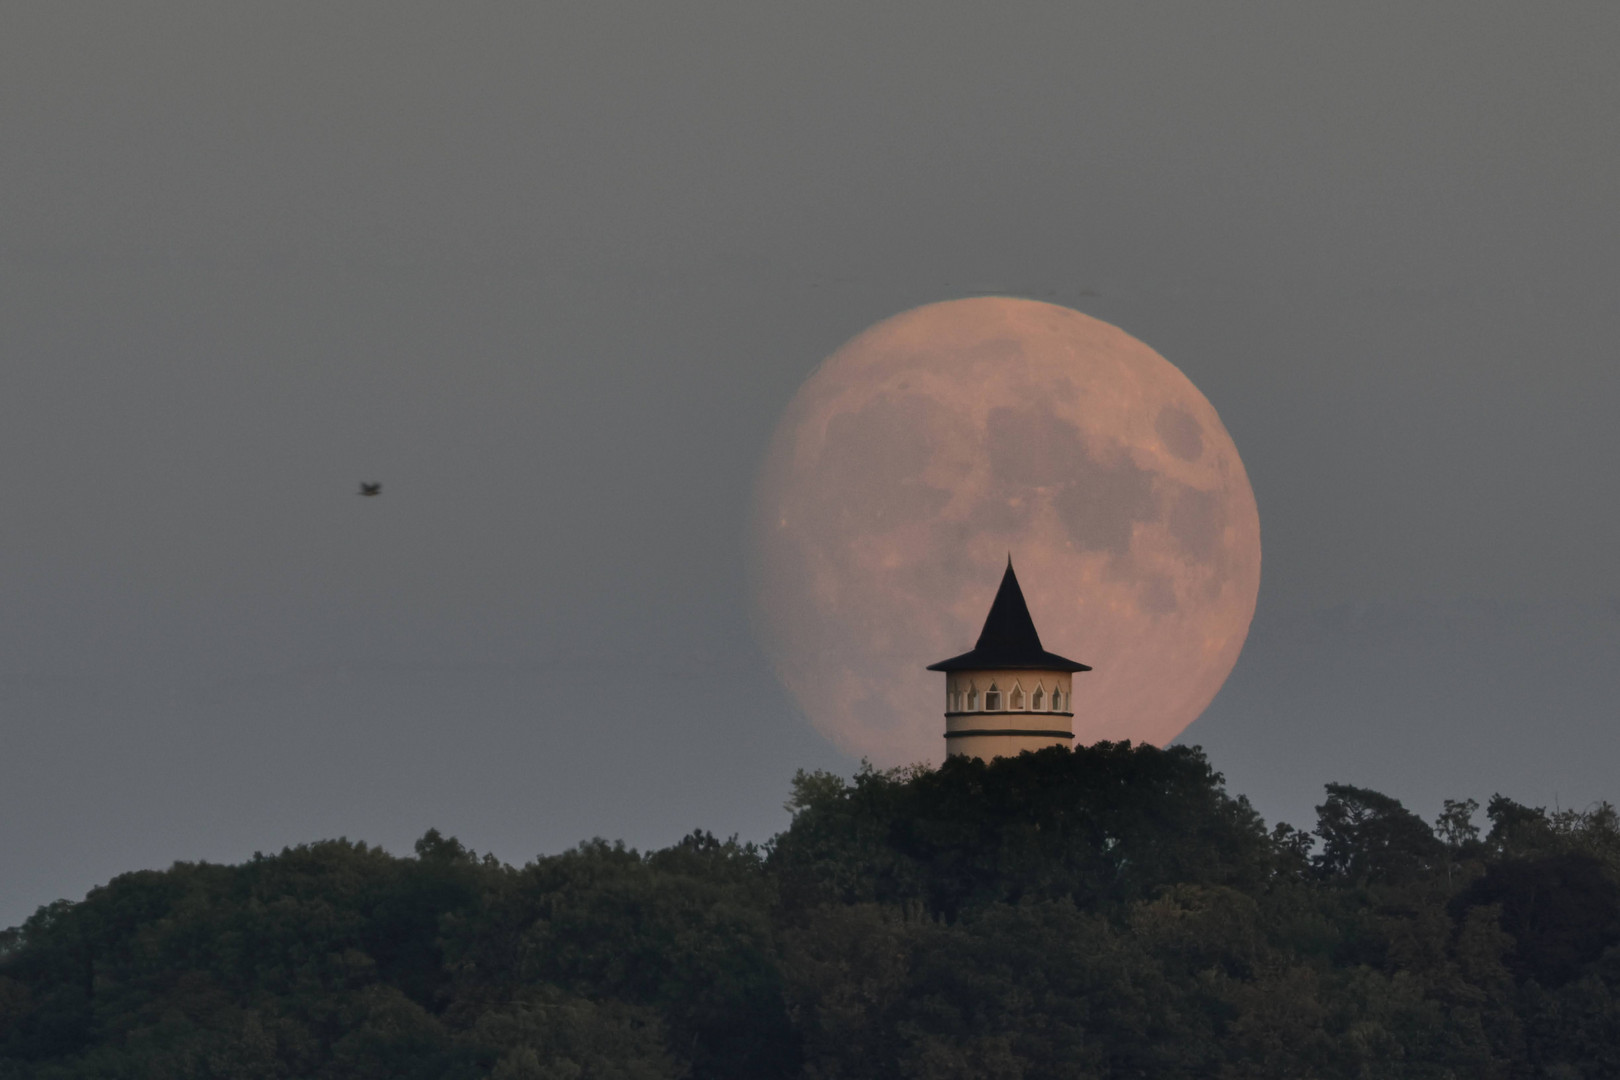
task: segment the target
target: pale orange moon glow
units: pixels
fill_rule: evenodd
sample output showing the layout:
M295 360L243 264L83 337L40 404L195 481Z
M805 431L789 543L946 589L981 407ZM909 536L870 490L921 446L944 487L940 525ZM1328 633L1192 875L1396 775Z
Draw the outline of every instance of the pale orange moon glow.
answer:
M752 553L756 626L780 677L813 725L843 750L883 765L942 759L944 679L924 666L972 648L1010 553L1045 648L1095 668L1073 678L1076 744L1105 739L1167 744L1206 708L1236 663L1255 609L1260 573L1260 534L1255 499L1238 452L1211 404L1181 372L1147 346L1113 326L1062 306L990 296L928 305L885 320L843 345L802 386L777 427L756 484Z

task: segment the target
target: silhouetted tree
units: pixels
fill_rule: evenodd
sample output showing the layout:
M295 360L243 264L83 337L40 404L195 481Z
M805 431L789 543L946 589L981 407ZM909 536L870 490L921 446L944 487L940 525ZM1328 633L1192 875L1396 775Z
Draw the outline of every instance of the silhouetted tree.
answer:
M763 849L699 832L650 854L598 840L512 868L430 830L407 859L343 839L299 846L233 866L190 864L120 876L76 903L55 903L0 937L0 1078L464 1078L922 1080L976 1077L1204 1080L1620 1076L1620 824L1609 805L1553 813L1492 797L1481 838L1473 800L1448 800L1433 829L1384 794L1330 784L1313 836L1282 824L1268 832L1244 800L1230 796L1199 750L1106 744L982 763L954 758L938 769L863 770L852 779L802 772L793 783L791 826Z
M1315 833L1324 843L1315 863L1327 874L1341 876L1360 885L1405 881L1437 866L1443 853L1441 844L1423 820L1404 808L1397 800L1373 791L1344 784L1327 784L1327 802L1317 807L1318 823Z

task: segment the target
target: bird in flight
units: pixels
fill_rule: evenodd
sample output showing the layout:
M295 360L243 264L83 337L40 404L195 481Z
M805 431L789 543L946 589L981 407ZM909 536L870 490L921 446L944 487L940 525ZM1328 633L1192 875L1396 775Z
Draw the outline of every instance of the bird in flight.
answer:
M378 482L373 483L361 482L358 494L362 496L369 497L380 495L382 484Z

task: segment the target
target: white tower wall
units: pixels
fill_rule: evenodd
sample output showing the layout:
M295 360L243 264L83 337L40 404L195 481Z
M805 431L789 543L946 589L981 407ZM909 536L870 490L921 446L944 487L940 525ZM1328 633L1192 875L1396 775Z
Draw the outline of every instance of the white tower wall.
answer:
M974 757L984 761L1053 746L1072 747L1073 725L1070 672L1058 671L986 669L950 672L946 680L946 732L947 754ZM1053 708L1054 692L1059 696L1059 706Z

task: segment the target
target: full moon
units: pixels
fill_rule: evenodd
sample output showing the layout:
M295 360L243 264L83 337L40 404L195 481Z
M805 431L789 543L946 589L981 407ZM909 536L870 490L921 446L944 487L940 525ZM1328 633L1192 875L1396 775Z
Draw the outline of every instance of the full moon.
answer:
M1163 745L1184 730L1209 704L1236 663L1255 609L1260 573L1260 534L1255 498L1235 446L1210 403L1175 366L1121 329L1068 308L1021 299L990 297L940 302L904 312L869 328L828 358L796 394L773 436L757 480L752 525L752 586L758 632L780 678L814 726L844 751L886 766L943 758L944 680L924 666L972 648L1010 555L1045 648L1093 667L1073 680L1075 743L1125 739Z

